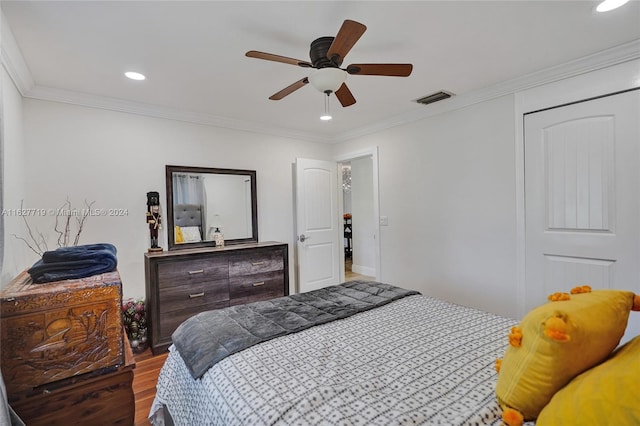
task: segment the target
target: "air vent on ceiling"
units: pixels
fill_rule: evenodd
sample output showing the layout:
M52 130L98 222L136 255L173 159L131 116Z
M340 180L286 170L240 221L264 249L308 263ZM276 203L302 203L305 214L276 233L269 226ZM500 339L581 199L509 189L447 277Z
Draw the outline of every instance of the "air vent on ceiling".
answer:
M423 97L416 100L417 103L424 104L429 104L443 100L452 97L454 94L450 92L444 91L440 91Z

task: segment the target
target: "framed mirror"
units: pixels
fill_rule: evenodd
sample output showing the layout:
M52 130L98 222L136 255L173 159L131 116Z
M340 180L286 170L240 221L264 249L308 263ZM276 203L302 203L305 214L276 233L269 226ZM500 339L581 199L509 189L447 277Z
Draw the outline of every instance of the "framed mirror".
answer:
M166 165L166 176L168 246L169 250L210 246L215 246L213 233L218 230L224 235L225 245L258 242L256 172L252 170L224 169Z

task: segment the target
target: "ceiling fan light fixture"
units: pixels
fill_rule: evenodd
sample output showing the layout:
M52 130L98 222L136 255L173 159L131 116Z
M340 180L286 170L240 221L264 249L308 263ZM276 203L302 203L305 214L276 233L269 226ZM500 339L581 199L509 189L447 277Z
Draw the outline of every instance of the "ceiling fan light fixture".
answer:
M367 29L365 25L346 18L335 37L320 37L311 43L309 54L311 62L269 53L252 50L247 52L245 56L253 58L289 64L301 67L316 69L310 75L288 86L268 98L272 100L279 100L310 83L320 92L327 94L335 93L338 100L343 107L347 107L356 103L355 98L345 83L347 74L379 76L408 77L412 73L413 65L408 63L373 63L351 64L344 69L340 68L345 57ZM322 119L328 119L330 115L326 114Z
M329 108L330 92L326 92L326 94L324 106L324 114L320 116L320 120L324 121L328 121L332 119L332 117L330 114Z
M328 67L330 68L322 68L318 69L309 75L308 79L312 86L322 93L337 91L346 79L347 75L346 71L342 70L343 69Z

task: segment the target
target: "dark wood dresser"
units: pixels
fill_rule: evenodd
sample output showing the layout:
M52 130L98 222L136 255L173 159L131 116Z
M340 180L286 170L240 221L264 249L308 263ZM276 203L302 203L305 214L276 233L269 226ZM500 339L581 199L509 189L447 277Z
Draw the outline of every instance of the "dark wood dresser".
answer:
M148 323L151 349L154 354L162 353L171 345L171 335L183 321L199 312L283 296L289 294L288 244L273 242L263 242L254 244L233 245L220 248L211 247L145 254L146 295L148 306Z

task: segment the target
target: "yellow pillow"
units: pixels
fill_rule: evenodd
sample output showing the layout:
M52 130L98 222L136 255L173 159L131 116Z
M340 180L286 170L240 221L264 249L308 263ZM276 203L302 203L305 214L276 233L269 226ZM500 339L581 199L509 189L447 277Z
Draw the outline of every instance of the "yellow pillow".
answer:
M555 394L548 405L541 412L536 422L536 426L595 425L602 425L631 426L640 425L640 335L615 351L607 361L590 369L573 379L570 383Z
M625 331L630 310L634 307L634 293L629 291L601 290L591 292L587 286L574 289L578 294L557 293L548 297L552 301L534 309L525 316L518 327L514 327L507 350L501 364L496 387L496 396L504 411L503 420L510 426L521 424L522 420L534 420L556 392L580 373L603 361L616 348Z
M175 233L174 231L175 239L175 243L182 243L184 242L184 238L181 227L179 226L175 226Z

